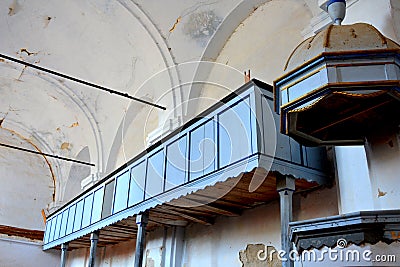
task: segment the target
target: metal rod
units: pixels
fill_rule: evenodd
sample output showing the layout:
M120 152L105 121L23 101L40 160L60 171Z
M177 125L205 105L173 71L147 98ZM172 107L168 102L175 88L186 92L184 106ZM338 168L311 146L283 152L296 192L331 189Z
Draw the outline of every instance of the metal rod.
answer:
M77 78L58 72L26 62L3 54L0 54L0 58L3 58L14 62L20 64L49 73L53 75L54 75L79 83L101 90L105 91L111 94L115 94L132 100L140 102L144 104L150 105L157 108L164 110L166 110L166 107L156 104L150 102L139 98L134 97L126 93L123 93L106 87L89 82L85 81L81 79Z
M98 241L99 237L99 231L94 231L96 232L91 233L90 240L91 243L90 250L89 260L88 267L93 267L95 266L95 262L97 246Z
M67 251L69 246L68 243L63 243L61 246L61 260L60 267L65 267L66 265Z
M95 166L95 164L82 161L74 159L62 157L61 156L53 155L37 151L27 149L15 146L2 143L0 143L0 146L25 152L50 157L66 161L68 161L81 164L92 166Z
M146 228L148 221L148 216L149 218L148 212L146 212L139 214L136 218L136 222L138 226L137 238L136 245L135 258L134 267L142 267L145 241L146 229Z

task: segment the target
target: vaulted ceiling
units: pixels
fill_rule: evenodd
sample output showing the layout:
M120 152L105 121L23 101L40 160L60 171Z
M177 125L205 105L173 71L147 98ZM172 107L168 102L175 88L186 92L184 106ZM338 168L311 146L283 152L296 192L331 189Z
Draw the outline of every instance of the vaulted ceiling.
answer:
M0 178L11 190L0 201L0 224L12 223L1 216L6 210L7 199L21 195L15 206L33 201L35 214L61 204L80 192L81 180L92 174L103 176L142 150L163 131L171 130L242 84L244 70L251 69L256 77L270 83L282 73L284 63L290 52L303 38L302 31L310 25L310 20L321 12L315 0L239 0L207 1L105 0L77 0L59 1L37 0L5 0L0 2L0 53L51 69L165 106L167 112L140 103L5 60L0 59L0 142L7 144L93 163L95 167L64 161L0 147ZM191 84L193 80L209 83ZM204 60L217 64L197 63Z

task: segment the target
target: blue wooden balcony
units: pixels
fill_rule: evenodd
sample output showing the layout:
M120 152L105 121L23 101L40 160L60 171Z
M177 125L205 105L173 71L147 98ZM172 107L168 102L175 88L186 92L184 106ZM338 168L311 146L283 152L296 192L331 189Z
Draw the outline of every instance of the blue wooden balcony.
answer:
M99 245L117 243L135 236L136 230L134 219L137 214L146 210L150 211L149 228L165 225L173 225L175 221L184 221L207 224L212 223L213 217L220 215L237 216L243 209L278 198L275 182L276 175L289 175L296 178L296 190L305 190L330 182L327 174L326 153L324 148L310 148L302 146L292 139L279 133L279 116L273 112L272 87L257 80L252 80L192 120L134 158L81 194L67 203L47 218L44 240L44 249L54 248L63 243L70 242L70 248L89 246L85 241L90 233L100 230Z

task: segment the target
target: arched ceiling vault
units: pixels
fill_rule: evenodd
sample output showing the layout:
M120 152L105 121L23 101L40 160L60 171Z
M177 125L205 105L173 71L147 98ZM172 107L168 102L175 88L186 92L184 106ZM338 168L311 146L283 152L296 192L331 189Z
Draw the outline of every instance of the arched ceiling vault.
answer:
M128 157L145 145L146 135L169 119L177 118L195 114L197 107L187 110L187 101L198 97L202 90L186 86L179 86L182 81L203 79L198 68L181 69L172 67L188 61L206 60L217 61L233 33L240 28L241 23L251 16L257 8L270 1L266 0L181 1L131 0L74 0L53 2L45 0L30 1L26 0L6 0L0 2L0 34L5 37L0 44L0 51L5 54L123 92L167 106L167 112L152 111L146 106L81 85L5 61L0 61L0 117L3 128L12 131L24 131L24 137L44 152L75 158L84 147L88 146L91 161L96 164L93 173L106 173L108 166L115 166L120 162L122 141L141 138L140 142L129 142L137 148L129 147L125 151ZM70 172L71 164L50 159L56 182L56 202L67 201L62 194ZM137 121L149 118L149 112L152 121L145 132L135 136ZM165 73L150 81L149 77L159 72ZM21 160L30 156L21 154Z

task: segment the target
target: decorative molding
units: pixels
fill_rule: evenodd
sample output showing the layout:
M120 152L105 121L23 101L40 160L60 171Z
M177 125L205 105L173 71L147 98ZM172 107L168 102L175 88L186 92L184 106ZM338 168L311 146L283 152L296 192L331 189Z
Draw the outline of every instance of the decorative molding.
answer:
M166 136L174 130L181 126L182 126L182 120L180 116L171 119L167 119L167 120L164 125L162 125L156 128L156 129L149 133L146 139L147 147L148 147L154 144L158 141L160 141L162 138Z
M88 176L89 177L84 178L81 182L81 189L84 190L88 189L89 188L95 184L95 183L101 179L101 173L93 173Z

